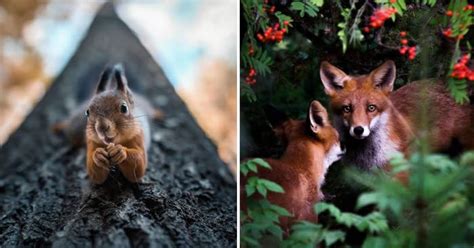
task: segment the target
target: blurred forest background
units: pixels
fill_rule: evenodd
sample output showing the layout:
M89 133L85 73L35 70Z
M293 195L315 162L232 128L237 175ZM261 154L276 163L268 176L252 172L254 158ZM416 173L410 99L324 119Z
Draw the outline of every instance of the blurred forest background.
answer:
M152 55L156 59L207 135L216 143L221 157L235 173L236 165L236 79L237 15L235 0L169 1L151 1L115 0L119 14L129 26L133 29ZM34 0L1 0L0 5L0 146L7 141L8 137L20 124L46 91L79 44L96 12L105 1L99 0L90 1Z
M451 96L460 104L474 104L474 64L472 58L474 11L473 1L459 0L442 1L430 0L352 0L348 1L300 0L241 0L240 25L241 56L240 83L240 135L241 175L266 169L270 166L257 158L280 157L285 147L275 136L264 113L263 106L270 104L294 118L305 119L308 105L315 98L328 107L328 98L324 92L319 73L320 63L326 60L351 75L366 74L389 59L395 61L397 72L395 90L412 81L429 78L442 80ZM245 247L256 247L270 243L285 247L315 247L322 243L324 247L471 247L474 241L474 153L459 150L452 156L431 153L426 141L421 134L414 153L407 158L397 157L390 162L395 171L409 171L410 183L404 186L392 179L393 174L376 171L369 173L353 169L350 164L338 162L330 167L322 190L327 197L325 203L315 206L314 210L319 216L319 223L300 223L293 225L290 234L286 237L278 224L278 217L289 214L266 200L267 191L281 192L279 188L255 177L245 185L241 185L241 192L245 192L249 208L241 213L241 243Z

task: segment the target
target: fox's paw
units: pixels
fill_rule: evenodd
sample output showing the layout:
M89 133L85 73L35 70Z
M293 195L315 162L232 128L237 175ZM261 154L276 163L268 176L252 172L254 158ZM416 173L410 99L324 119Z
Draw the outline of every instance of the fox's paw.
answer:
M105 169L109 170L108 169L110 165L109 158L109 153L103 148L97 148L94 152L93 156L93 160L96 166Z
M122 162L126 160L127 156L126 149L121 145L119 145L109 144L107 148L110 158L110 162L117 165L122 163Z

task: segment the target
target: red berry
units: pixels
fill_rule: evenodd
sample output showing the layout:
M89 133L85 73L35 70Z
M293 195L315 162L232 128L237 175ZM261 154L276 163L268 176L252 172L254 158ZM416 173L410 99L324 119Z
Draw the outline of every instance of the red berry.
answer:
M370 32L370 28L368 27L364 27L363 30L363 32L368 33Z
M265 40L264 36L261 34L257 34L257 38L259 41L264 42Z
M406 45L408 44L408 40L407 39L403 39L399 42L401 42L401 44Z
M408 47L404 46L403 47L399 49L400 54L404 55L407 51L408 49Z
M390 4L391 3L393 4L397 2L397 0L390 0Z
M290 25L289 24L289 21L285 21L282 23L286 26Z
M442 32L444 36L450 38L452 34L452 29L450 28L446 28L448 29L443 30L443 32Z
M405 37L407 34L407 32L405 31L401 31L400 34L401 37Z
M474 71L471 71L467 78L468 78L469 81L474 81Z
M450 16L449 17L453 16L453 11L449 10L447 11L446 12L446 16Z
M271 6L270 11L269 10L270 14L273 14L275 11L275 6Z

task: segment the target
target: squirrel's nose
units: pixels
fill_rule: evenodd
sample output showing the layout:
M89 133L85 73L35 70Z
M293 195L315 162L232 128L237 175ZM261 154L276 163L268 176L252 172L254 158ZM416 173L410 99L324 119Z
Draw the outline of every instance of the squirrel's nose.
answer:
M96 127L97 131L103 133L108 132L106 131L110 130L110 124L105 122L99 122Z
M105 132L109 130L110 129L110 125L106 124L105 125L101 125L100 128L101 131Z

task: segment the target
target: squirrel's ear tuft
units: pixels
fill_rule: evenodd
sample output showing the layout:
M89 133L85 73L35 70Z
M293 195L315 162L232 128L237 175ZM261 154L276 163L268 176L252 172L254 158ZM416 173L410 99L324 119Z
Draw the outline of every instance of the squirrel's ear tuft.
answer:
M121 63L114 65L114 74L117 84L117 90L119 90L125 93L127 92L128 86L127 78L126 78L123 66Z
M105 90L107 85L111 78L111 76L113 69L111 66L106 66L101 75L96 89L96 94L98 94L104 91Z

